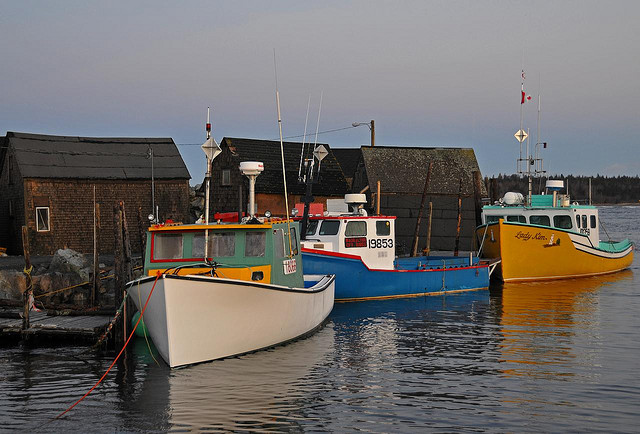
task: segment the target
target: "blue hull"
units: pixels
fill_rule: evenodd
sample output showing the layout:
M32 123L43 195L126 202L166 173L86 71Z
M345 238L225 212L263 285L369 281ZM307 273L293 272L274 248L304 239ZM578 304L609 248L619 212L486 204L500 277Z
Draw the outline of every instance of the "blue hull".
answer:
M302 251L304 274L336 274L335 301L351 301L369 299L391 298L439 294L450 292L484 289L489 287L489 268L487 264L480 264L475 257L473 266L469 264L469 258L457 257L434 257L400 258L395 260L395 270L371 270L358 258L329 253Z

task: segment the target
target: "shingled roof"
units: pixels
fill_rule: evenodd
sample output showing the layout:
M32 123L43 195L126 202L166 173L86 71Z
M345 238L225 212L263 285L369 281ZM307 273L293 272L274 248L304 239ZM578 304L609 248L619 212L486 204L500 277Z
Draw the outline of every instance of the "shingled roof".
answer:
M434 194L457 195L460 187L460 179L462 179L462 195L473 195L473 182L472 171L480 171L473 148L398 147L382 146L369 147L364 145L361 149L370 190L375 191L377 180L381 181L382 190L387 193L408 194L422 194L430 161L433 165L428 192Z
M154 156L154 178L159 179L190 179L190 175L176 146L171 138L115 138L60 136L7 132L5 144L12 150L22 178L123 179L147 179L151 177L151 163L147 156L148 147L152 147Z
M346 178L353 178L359 161L362 154L360 148L334 148L332 151L339 163L341 167Z
M264 171L256 180L256 193L280 193L284 192L283 185L280 141L224 137L221 146L227 146L239 162L246 161L260 161L264 163ZM322 144L330 153L321 161L320 176L320 182L313 185L313 194L325 196L341 196L348 192L348 187L340 166L328 144ZM283 144L288 193L294 194L305 194L305 186L298 183L298 173L302 148L302 143L292 142L284 142ZM306 144L305 159L310 156L313 148L312 144Z

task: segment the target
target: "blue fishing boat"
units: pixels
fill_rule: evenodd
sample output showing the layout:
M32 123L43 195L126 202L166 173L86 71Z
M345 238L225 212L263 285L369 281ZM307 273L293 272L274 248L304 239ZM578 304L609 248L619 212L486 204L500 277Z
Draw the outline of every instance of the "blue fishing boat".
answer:
M353 195L346 196L345 201L352 208L346 213L324 213L309 216L301 246L303 262L305 271L314 274L336 274L335 301L350 301L433 295L473 290L488 289L490 275L497 263L480 259L470 254L466 256L428 256L395 258L395 216L368 216L359 204L365 200L362 195Z

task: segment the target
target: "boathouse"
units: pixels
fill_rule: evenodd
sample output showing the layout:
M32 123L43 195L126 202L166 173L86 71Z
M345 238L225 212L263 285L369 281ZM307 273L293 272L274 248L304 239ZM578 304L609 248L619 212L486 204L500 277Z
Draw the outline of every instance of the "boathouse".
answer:
M452 251L455 247L458 211L458 197L461 197L461 223L459 245L460 251L470 251L473 247L473 235L476 224L476 197L486 196L486 188L473 181L481 175L474 151L470 148L443 148L429 147L361 146L361 155L354 174L352 192L358 192L366 188L370 212L375 212L377 201L377 184L380 180L380 214L397 216L396 225L396 254L409 254L412 246L429 164L433 163L427 194L419 231L418 252L426 247L429 202L433 203L430 250ZM473 193L480 188L478 195Z
M264 163L264 172L257 177L255 188L255 196L258 213L261 214L268 210L275 216L285 216L285 208L280 141L225 137L220 144L222 152L213 162L210 198L211 204L211 218L217 212L236 212L241 208L244 213L247 209L247 179L239 170L239 163L245 161L259 161ZM320 164L320 180L312 186L315 202L326 204L327 199L343 198L348 191L348 186L342 171L328 144L322 144L329 152ZM283 142L289 208L292 209L296 203L301 203L305 192L305 185L299 182L299 169L303 147L302 143ZM313 145L306 144L303 158L311 158Z
M99 210L98 244L100 253L113 253L113 208L117 201L124 201L131 245L134 252L141 252L140 225L145 229L149 226L147 216L153 212L152 197L154 196L161 220L187 221L189 204L189 173L172 138L109 138L58 136L8 132L0 141L0 247L6 247L10 254L22 254L21 226L27 225L31 254L53 254L57 249L66 247L89 254L93 249L94 207L94 191ZM152 164L155 192L152 196Z

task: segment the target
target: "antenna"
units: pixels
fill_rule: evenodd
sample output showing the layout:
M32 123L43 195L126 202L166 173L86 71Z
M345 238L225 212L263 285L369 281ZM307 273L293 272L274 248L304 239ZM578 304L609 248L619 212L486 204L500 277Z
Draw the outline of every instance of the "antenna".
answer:
M320 99L319 109L318 114L316 130L314 148L314 152L316 151L317 147L317 141L319 126L321 112L323 96L323 92L321 92ZM313 173L314 159L312 155L311 161L312 160L311 164L312 170L311 169L311 174ZM319 159L319 163L318 172L320 168L320 161Z
M307 127L308 118L309 112L311 95L309 93L308 101L307 110L306 114L304 132L303 137L301 154L299 167L298 180L300 183L301 179L301 174L303 158L305 150L305 143Z
M276 98L280 143L282 167L283 182L284 188L285 209L287 220L287 224L289 243L289 257L293 257L293 250L291 238L291 232L289 214L288 195L287 190L286 175L283 144L282 122L281 118L280 103L277 76L277 68L275 48L274 49L274 68L275 76Z

